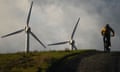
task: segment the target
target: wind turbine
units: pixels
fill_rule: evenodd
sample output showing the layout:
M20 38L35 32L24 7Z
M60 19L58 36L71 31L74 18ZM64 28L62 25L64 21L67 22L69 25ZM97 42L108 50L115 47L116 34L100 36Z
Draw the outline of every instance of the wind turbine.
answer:
M31 30L30 26L29 25L30 17L33 4L33 0L31 3L31 4L28 15L27 19L27 23L24 29L21 29L17 31L10 33L1 37L2 38L3 38L13 35L20 33L24 31L25 31L26 35L26 52L29 53L29 47L30 39L30 35L32 35L45 49L46 47L38 38Z
M70 40L61 42L50 44L47 45L49 46L58 45L65 44L69 43L69 44L72 49L73 51L73 49L77 50L76 46L75 45L75 40L73 38L75 34L75 32L77 28L78 24L80 20L80 18L78 18L78 20L73 30Z

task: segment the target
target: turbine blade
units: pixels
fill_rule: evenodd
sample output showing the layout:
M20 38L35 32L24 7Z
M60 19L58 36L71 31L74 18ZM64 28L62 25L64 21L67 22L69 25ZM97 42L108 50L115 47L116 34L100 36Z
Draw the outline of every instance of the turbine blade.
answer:
M37 37L34 33L30 31L30 34L42 45L45 49L46 47Z
M31 3L31 4L28 15L27 22L27 26L29 23L30 17L32 9L33 4L33 0Z
M7 37L12 35L17 34L23 31L24 31L24 29L20 29L22 30L19 30L15 32L2 36L1 38Z
M71 37L71 39L73 39L75 32L79 22L80 18L80 16L73 30Z
M48 46L57 45L65 44L69 42L70 41L65 41L63 42L56 43L50 44L48 44Z

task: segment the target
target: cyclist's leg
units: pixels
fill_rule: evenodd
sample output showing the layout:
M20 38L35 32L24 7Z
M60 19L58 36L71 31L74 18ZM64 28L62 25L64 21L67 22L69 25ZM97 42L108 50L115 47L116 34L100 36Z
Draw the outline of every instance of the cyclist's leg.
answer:
M103 37L104 47L104 51L107 52L108 51L108 47L107 38L106 36Z
M108 42L108 46L111 46L111 42L110 35L109 35L106 37Z
M109 35L107 38L108 42L108 50L110 53L110 48L109 47L111 47L111 40Z
M105 36L103 36L103 38L104 50L105 52Z
M107 52L110 52L110 47L109 49L110 43L108 39L107 38L106 44L106 48Z

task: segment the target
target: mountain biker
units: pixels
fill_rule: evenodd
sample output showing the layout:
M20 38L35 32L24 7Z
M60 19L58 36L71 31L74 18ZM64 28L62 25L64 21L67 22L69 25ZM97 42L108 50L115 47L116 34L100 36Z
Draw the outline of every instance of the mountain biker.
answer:
M109 24L106 24L106 26L102 28L101 33L102 37L103 36L104 47L106 50L105 44L106 40L108 44L107 45L108 48L111 47L111 37L114 37L115 36L115 32L114 31L110 26ZM108 49L107 48L107 50L108 50Z

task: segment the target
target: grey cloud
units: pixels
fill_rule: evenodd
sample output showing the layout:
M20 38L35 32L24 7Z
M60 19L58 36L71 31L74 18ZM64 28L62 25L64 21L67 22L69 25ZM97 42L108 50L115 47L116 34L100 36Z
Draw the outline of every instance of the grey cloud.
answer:
M75 20L74 19L76 15L77 16L81 16L81 14L79 13L77 13L77 11L81 12L80 10L82 9L85 13L86 11L86 15L90 15L91 18L94 18L95 17L98 23L97 24L98 24L96 30L99 30L96 32L100 32L101 27L105 25L106 23L110 23L113 28L115 29L117 37L118 38L115 39L113 44L114 48L116 45L118 49L119 44L118 46L119 41L120 40L116 39L119 38L120 35L119 30L119 17L120 17L119 13L120 1L116 0L112 1L114 0L96 0L98 1L94 0L59 0L55 1L51 0L48 1L46 0L43 2L40 1L38 5L40 6L44 5L42 6L47 5L53 5L51 4L56 5L62 7L63 12L64 10L66 20L65 21L64 23L67 24L63 26L67 27L69 23L74 24L74 22L71 23L71 20ZM92 37L93 40L88 41L89 43L93 43L89 46L94 47L93 45L94 43L96 47L101 48L102 42L99 40L103 39L98 35L101 35L91 30L85 31L85 32L80 31L81 29L78 30L81 32L78 32L82 34L83 32L83 37L82 36L81 34L81 38L83 38L85 37L86 36L91 38ZM70 27L66 29L69 30L68 32L70 32L70 31L72 27ZM74 18L70 19L69 17L74 17ZM93 32L91 36L91 34L90 32L89 34L90 31ZM34 0L37 1L39 0ZM72 12L73 10L73 14ZM92 26L94 27L95 27L95 26ZM44 4L41 4L42 3ZM70 8L71 7L73 8ZM81 18L82 20L82 17ZM96 24L93 24L94 25ZM85 33L87 34L84 34ZM91 41L93 42L90 42Z

